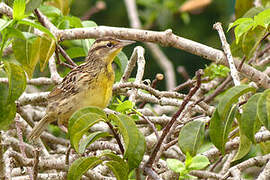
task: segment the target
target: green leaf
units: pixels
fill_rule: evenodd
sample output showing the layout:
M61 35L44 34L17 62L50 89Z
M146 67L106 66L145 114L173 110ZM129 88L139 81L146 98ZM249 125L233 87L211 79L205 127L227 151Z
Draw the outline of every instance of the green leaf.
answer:
M257 106L257 114L260 121L269 131L270 129L270 121L269 123L270 119L270 89L268 89L263 92L263 93L259 98Z
M124 158L128 160L129 169L130 171L134 169L135 168L137 168L142 160L145 150L145 146L146 146L144 137L141 132L137 129L135 122L129 117L125 115L121 114L117 116L113 114L110 114L108 118L116 124L119 128L120 133L123 137L125 147L125 151Z
M98 131L96 132L94 132L89 135L81 140L79 144L78 152L81 154L84 153L85 149L92 143L96 141L97 139L106 137L111 136L110 133L106 132L102 132Z
M117 179L118 180L127 180L128 178L128 169L127 167L126 169L124 164L126 164L126 163L122 161L118 162L120 161L109 161L104 164L109 167L109 170L110 168Z
M251 18L240 18L238 19L234 22L229 24L228 30L226 31L228 31L232 28L238 25L248 22L253 21L253 19Z
M45 33L51 37L55 42L56 40L56 39L52 33L46 28L41 25L31 21L27 19L22 20L18 21L19 24L23 24L31 26Z
M265 35L266 31L267 30L260 26L257 26L256 28L249 31L243 35L243 39L241 44L243 51L247 58L248 59L252 58L254 53L259 45L261 41Z
M227 118L223 119L219 114L218 110L217 108L211 118L210 123L210 138L212 143L220 150L222 154L225 154L225 145L227 141L229 132L230 132L232 123L236 112L237 110L237 106L235 105L231 108Z
M193 156L194 156L199 148L202 144L204 137L205 122L199 120L195 120L186 124L181 130L179 134L178 140L178 144L182 152L186 154L188 151L192 157Z
M246 135L242 133L242 131L240 128L240 142L239 147L237 153L232 161L234 161L238 160L242 158L246 155L247 155L251 148L252 142L248 139Z
M192 158L192 162L191 163L188 167L189 169L196 170L202 169L208 166L210 163L207 157L203 155L196 155L196 156Z
M28 13L32 12L33 10L39 7L42 2L42 0L28 0L26 6L25 12Z
M123 74L126 68L128 61L128 59L124 52L120 51L120 53L115 57L114 62L116 63L117 67L115 71L115 80L116 82L120 81Z
M184 163L176 159L172 159L168 158L166 161L169 168L170 169L175 172L178 173L180 173L186 169Z
M249 9L253 7L253 0L236 0L235 7L235 18L237 19L243 16Z
M105 157L109 159L105 164L106 165L112 170L115 176L118 180L126 180L128 179L129 169L128 164L120 157L110 152L108 153L104 153L100 156L103 157Z
M16 104L13 102L8 102L9 93L9 89L7 84L3 83L0 83L0 118L0 130L7 130L9 125L10 125L14 118L16 113Z
M66 53L70 56L68 57L73 58L84 57L88 55L86 53L85 55L84 49L81 47L72 47L68 49L67 48Z
M96 166L102 163L102 159L101 161L98 157L81 157L73 162L69 169L67 177L68 180L80 180L83 174L88 170L95 167Z
M224 94L219 103L217 108L220 118L225 119L227 115L230 110L233 103L237 102L239 97L248 92L255 92L256 90L255 88L248 85L238 85L240 86L236 86L230 89Z
M104 120L101 116L95 113L85 113L77 119L76 119L71 128L70 130L69 128L70 134L70 140L71 144L78 153L79 151L79 144L82 137L90 128L91 127L95 124L99 122Z
M11 21L7 21L2 25L1 25L0 30L1 34L2 32L2 31L15 21L13 20L9 20Z
M40 37L30 36L31 37L27 37L26 40L22 39L15 39L12 44L14 54L17 61L21 64L23 69L25 70L28 75L29 78L31 78L34 70L39 58L40 42Z
M116 111L119 112L123 113L127 111L128 110L132 109L134 106L133 102L128 100L127 100L123 102L121 102L119 103L116 108Z
M69 121L68 126L68 130L69 134L70 132L72 128L72 127L77 120L79 118L85 114L90 113L95 113L99 115L104 119L108 118L107 117L107 116L102 109L97 107L93 107L89 106L90 107L87 107L80 109L74 113L73 114L70 118Z
M263 11L258 14L259 15L254 16L255 25L265 27L263 28L268 28L268 26L270 23L270 9L267 9Z
M40 68L41 72L44 70L50 58L53 54L55 50L56 46L56 42L51 38L45 34L41 37L40 52L40 59L39 57L40 63Z
M62 12L57 8L53 6L43 5L42 4L39 8L39 9L45 16L50 17L55 17L62 16Z
M97 25L94 21L86 20L87 21L82 21L83 28L84 27L96 27Z
M11 103L18 99L24 91L26 87L26 78L25 73L21 67L13 63L5 62L4 61L6 71L8 75L9 84L9 88L8 103Z
M235 31L235 33L236 43L238 44L240 37L250 30L253 27L254 23L253 19L249 18L247 18L247 20L237 26L234 31Z
M257 111L257 104L260 97L262 93L257 93L251 97L243 107L243 110L239 124L239 126L241 133L254 143L256 142L254 136L258 128L257 122L260 120L258 120Z
M9 125L12 123L14 118L15 118L16 112L16 106L15 102L10 102L12 103L5 104L4 106L0 106L0 130L5 130L9 129ZM0 83L0 90L1 94L3 92L1 88L2 88L2 83ZM1 99L1 95L0 97Z
M11 27L7 27L4 31L6 31L6 36L7 34L6 38L8 39L9 38L18 38L26 40L24 39L26 39L22 31L19 30L15 28Z
M24 18L25 6L25 0L14 0L13 7L13 19L16 20L20 20Z
M80 18L73 16L65 16L64 15L63 20L67 20L69 24L69 28L80 28L84 26L82 24Z
M262 7L254 7L250 9L242 16L248 18L249 18L253 17L263 11L265 9Z

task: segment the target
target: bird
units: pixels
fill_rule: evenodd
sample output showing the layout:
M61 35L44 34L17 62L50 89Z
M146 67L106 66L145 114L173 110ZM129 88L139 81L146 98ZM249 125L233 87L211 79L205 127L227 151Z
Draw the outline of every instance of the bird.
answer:
M115 76L112 64L113 60L122 49L125 46L135 43L135 41L126 40L122 40L112 37L97 38L90 48L84 63L72 69L64 78L61 83L54 88L49 94L47 98L48 102L45 115L32 130L28 137L29 141L33 141L38 138L51 122L57 121L60 128L63 129L68 126L68 121L70 117L75 111L88 106L95 106L103 109L107 107L112 95L112 87L114 82Z

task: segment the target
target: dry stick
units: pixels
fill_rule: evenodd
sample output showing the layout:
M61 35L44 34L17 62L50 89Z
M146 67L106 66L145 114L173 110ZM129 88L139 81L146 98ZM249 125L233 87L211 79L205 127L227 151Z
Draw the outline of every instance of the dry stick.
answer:
M220 37L220 39L222 43L222 47L227 58L231 72L231 75L235 86L240 85L240 80L237 69L236 69L233 58L231 53L229 44L228 44L223 30L222 27L221 23L218 22L213 25L213 28L217 30Z
M137 57L138 55L137 62L137 72L136 77L134 83L140 84L143 78L145 66L144 50L145 49L139 46L137 48ZM136 88L132 88L131 92L130 92L131 94L129 98L129 100L135 103L136 103L136 98L137 90Z
M222 84L217 87L213 93L207 96L204 100L205 103L209 103L219 94L224 91L225 88L228 84L229 83L231 82L232 78L230 75L222 82Z
M194 80L188 79L187 81L179 85L172 90L173 91L180 91L180 90L185 88L186 87L192 86L195 82L196 84L196 80ZM201 82L202 80L202 82L205 81L209 81L210 80L209 77L205 77L207 78L202 78Z
M63 62L61 61L59 55L59 51L58 53L59 50L58 45L56 49L55 49L56 63L60 65L62 65L71 69L73 69L75 67L77 67Z
M69 159L71 148L72 148L71 145L69 145L66 151L66 154L65 163L68 167L69 165Z
M21 154L22 154L24 158L27 158L25 151L25 146L23 141L22 132L20 126L19 120L20 118L19 114L16 114L15 121L16 131L17 129L17 134L19 141L20 144L19 145ZM27 172L28 170L30 180L33 180L33 176L32 172L30 168L27 168Z
M159 139L159 135L157 130L155 126L148 118L149 117L146 117L142 114L139 115L149 124L151 129L152 129L155 134L157 138L157 141Z
M186 105L187 105L191 98L196 92L199 88L201 84L201 80L202 70L199 70L196 72L197 82L196 86L190 90L188 94L184 99L178 111L174 114L172 118L167 124L163 130L163 132L151 154L148 160L145 164L146 169L147 167L150 168L155 160L155 158L163 142L166 137L166 136L170 130L170 129L180 115L184 109Z
M154 80L152 81L151 86L153 89L156 89L156 86L158 82L159 81L163 80L164 77L163 74L158 73L157 75L156 73L156 76ZM148 101L143 101L138 107L138 109L142 109L145 105L147 102Z
M128 62L128 64L126 68L122 77L121 78L120 83L127 82L136 64L138 56L138 49L140 49L138 45L137 47L135 47L131 56Z
M8 6L4 3L1 2L0 5L0 14L2 14L7 15L11 20L13 17L13 12L12 8Z
M149 176L155 180L162 180L154 170L150 167L145 167L144 170L148 176Z
M172 63L162 51L158 46L158 45L150 43L145 43L146 45L150 50L156 60L156 61L163 70L165 74L166 82L166 87L167 89L171 89L175 87L176 85L176 81L173 64ZM127 11L130 23L132 28L141 29L141 23L139 19L139 16L137 11L136 2L135 0L125 0L125 4L127 8ZM172 30L168 31L169 32Z
M270 179L270 162L269 159L263 170L260 174L258 178L256 179L259 180L265 180Z
M77 67L78 66L69 56L65 51L60 45L57 45L57 48L61 54L67 61L67 62L73 66L73 67Z
M38 169L39 157L40 149L36 148L34 151L34 157L33 172L33 180L37 180L38 178Z
M124 149L120 139L118 135L115 131L111 123L110 122L106 122L107 124L110 128L116 140L120 150L123 155L124 153Z

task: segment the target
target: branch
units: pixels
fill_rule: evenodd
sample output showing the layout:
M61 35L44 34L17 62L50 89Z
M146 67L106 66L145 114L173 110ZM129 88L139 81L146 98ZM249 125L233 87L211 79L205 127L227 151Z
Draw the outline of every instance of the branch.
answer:
M218 22L213 25L213 28L217 30L220 37L220 39L222 43L222 47L227 58L229 65L232 78L235 86L241 85L240 84L240 79L238 75L238 72L235 66L233 58L230 50L230 46L227 42L221 23Z

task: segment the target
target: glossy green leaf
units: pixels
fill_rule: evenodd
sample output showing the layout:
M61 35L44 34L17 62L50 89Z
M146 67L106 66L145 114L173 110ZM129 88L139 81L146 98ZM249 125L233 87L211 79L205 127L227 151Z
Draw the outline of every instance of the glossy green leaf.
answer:
M40 68L41 72L44 70L49 60L53 54L55 50L56 46L56 42L51 38L49 36L43 35L41 38L40 51L40 55L39 59L40 63Z
M42 0L27 0L27 2L25 12L28 13L32 12L33 10L39 7L42 2Z
M254 143L256 143L254 135L258 129L257 125L258 126L256 122L260 120L258 120L257 111L257 104L260 97L262 93L257 93L251 97L243 107L243 110L239 124L239 126L241 133Z
M80 18L73 16L64 16L63 19L68 21L69 25L69 28L80 28L84 26L82 24Z
M224 120L219 114L221 113L218 113L218 109L216 109L211 118L210 123L210 133L209 131L211 142L222 152L220 153L225 154L225 145L228 139L228 135L231 129L232 124L235 114L237 110L237 106L235 104L230 110L227 117Z
M9 90L8 101L9 103L13 102L19 98L24 91L26 87L26 78L25 73L21 67L13 63L5 62L4 61L6 71L8 75L9 85Z
M83 135L95 124L99 122L104 120L101 116L95 113L85 113L77 119L76 119L71 128L70 130L69 128L70 134L70 140L71 144L78 153L79 151L79 147L80 141Z
M129 169L130 171L139 166L139 165L142 160L145 150L145 146L146 146L144 137L141 132L137 129L135 122L129 117L125 115L121 114L117 116L113 114L109 114L109 119L112 121L117 125L122 136L124 141L125 151L124 158L128 160Z
M25 8L25 0L14 0L13 7L13 19L16 20L20 20L24 18Z
M177 173L180 173L185 170L185 166L184 163L176 159L171 159L169 158L165 161L167 162L167 166L173 171Z
M73 114L70 118L69 120L68 127L69 132L68 130L69 134L70 132L72 128L72 127L77 120L79 118L85 114L90 113L94 113L99 115L104 119L108 118L107 117L107 116L104 111L100 108L92 106L92 107L91 106L87 107L80 109L74 113Z
M84 153L86 148L92 143L96 141L97 139L106 137L111 136L110 133L106 132L102 132L99 131L95 132L94 132L89 135L81 140L79 144L78 152L82 154L83 153Z
M238 44L240 37L250 30L253 26L254 22L252 19L249 19L245 21L237 26L234 31L235 31L235 33L236 43Z
M270 129L270 121L269 123L270 119L270 89L268 89L263 92L263 93L259 98L257 106L257 114L260 121L269 131Z
M133 102L128 100L127 100L123 102L121 102L117 105L116 110L117 112L121 112L122 113L133 108L134 106Z
M67 179L70 180L80 180L83 174L88 170L93 168L98 165L102 163L102 159L101 161L98 157L81 157L73 162L68 171Z
M16 113L16 106L15 102L8 102L9 92L8 84L2 83L0 83L0 118L0 130L7 130L9 125L10 125L14 118Z
M254 16L254 20L256 25L259 26L261 26L265 28L269 28L268 27L270 23L270 10L269 8L259 13L258 15Z
M244 17L249 18L253 17L263 11L265 9L262 7L254 7L250 9L244 14L243 18Z
M235 18L237 19L243 16L249 9L253 7L253 0L236 0L235 7Z
M195 155L197 156L193 157L191 163L188 167L189 169L193 170L197 170L202 169L208 166L210 163L207 157L203 155Z
M116 82L120 81L123 74L125 70L128 63L128 59L124 52L120 51L120 53L115 57L114 62L116 63L117 67L115 71L115 80Z
M238 160L242 158L246 155L247 155L251 148L252 142L248 139L246 135L242 133L241 128L240 130L240 142L239 147L237 153L232 161L234 161Z
M104 164L109 167L109 168L113 173L117 179L118 180L128 180L128 176L129 172L128 168L126 168L125 164L127 164L123 161L109 161Z
M11 27L7 27L4 31L6 31L7 39L10 38L18 38L26 40L24 39L26 39L22 31L21 31L16 28Z
M247 58L248 59L252 58L254 55L254 53L259 45L261 41L265 35L266 31L267 30L260 26L259 26L254 29L250 30L246 33L243 36L242 44L241 44L243 51Z
M195 120L186 124L181 130L179 134L178 140L178 144L182 152L186 154L188 152L189 152L191 156L195 156L197 151L202 144L204 137L205 122L199 120Z
M25 70L28 75L29 78L31 78L34 71L36 65L39 59L40 41L40 37L36 37L33 36L29 37L25 40L21 39L15 39L12 44L14 54L17 61L21 64L23 69Z
M217 108L220 118L225 119L227 115L230 110L232 105L236 102L237 102L239 97L248 92L255 92L256 90L255 88L248 85L241 85L233 87L227 91L226 92L221 99L219 103Z
M22 20L18 21L19 24L23 24L31 26L45 33L51 37L55 42L56 40L56 38L54 36L48 29L41 25L37 23L31 21L27 19Z

